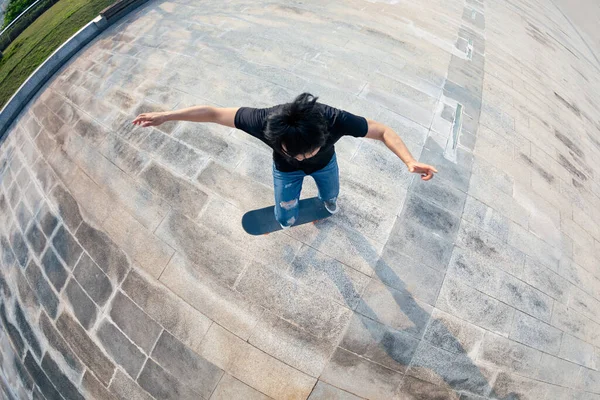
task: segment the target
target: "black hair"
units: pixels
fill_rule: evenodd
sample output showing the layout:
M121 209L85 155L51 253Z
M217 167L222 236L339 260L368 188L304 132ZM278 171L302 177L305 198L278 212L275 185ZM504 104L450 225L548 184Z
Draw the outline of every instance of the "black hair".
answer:
M267 119L265 133L265 137L277 152L288 158L292 158L298 155L309 153L324 145L328 136L327 122L321 110L317 105L318 98L308 93L302 93L291 103L283 105L279 111L270 115ZM281 145L285 145L285 151Z

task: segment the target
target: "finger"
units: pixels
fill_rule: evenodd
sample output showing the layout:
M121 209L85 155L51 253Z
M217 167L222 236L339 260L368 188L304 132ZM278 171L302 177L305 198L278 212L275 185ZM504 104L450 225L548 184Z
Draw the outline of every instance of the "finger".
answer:
M433 178L433 173L431 171L427 171L427 173L422 175L423 177L421 178L425 181L427 181Z
M143 127L147 127L152 126L152 122L150 121L142 123L141 127L142 126Z

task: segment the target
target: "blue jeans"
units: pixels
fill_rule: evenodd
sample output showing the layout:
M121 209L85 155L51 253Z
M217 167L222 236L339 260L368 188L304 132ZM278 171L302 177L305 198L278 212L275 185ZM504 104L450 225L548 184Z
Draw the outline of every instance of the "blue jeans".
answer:
M273 164L273 172L275 196L275 218L284 226L292 226L297 219L299 210L298 205L304 177L308 175L301 170L292 172L280 172ZM339 172L335 153L329 163L323 168L310 174L314 179L318 188L319 194L319 198L324 201L332 200L336 200L339 193Z

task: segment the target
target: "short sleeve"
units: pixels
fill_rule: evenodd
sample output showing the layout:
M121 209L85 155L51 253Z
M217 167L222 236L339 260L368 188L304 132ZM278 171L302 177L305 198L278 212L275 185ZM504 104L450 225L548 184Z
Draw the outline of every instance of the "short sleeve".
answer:
M242 130L259 139L264 141L264 129L267 117L270 109L260 109L248 107L242 107L237 110L234 120L235 128Z
M335 135L340 137L346 135L356 137L365 137L368 132L368 124L366 119L346 111L333 108L326 106L325 112L325 116L329 118L332 122L331 129Z

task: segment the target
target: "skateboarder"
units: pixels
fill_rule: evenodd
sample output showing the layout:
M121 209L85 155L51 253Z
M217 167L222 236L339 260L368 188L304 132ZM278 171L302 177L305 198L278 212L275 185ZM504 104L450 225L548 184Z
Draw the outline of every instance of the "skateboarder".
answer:
M259 139L273 149L273 172L275 195L275 217L284 230L291 227L298 217L298 205L304 176L310 175L314 178L318 188L320 198L329 212L334 215L338 210L336 201L339 193L339 174L334 145L344 135L380 140L407 165L410 172L421 174L421 179L426 181L432 179L437 170L432 166L417 162L413 157L399 136L390 128L380 123L317 102L317 98L307 93L302 93L293 102L263 109L246 107L236 108L219 108L207 106L198 106L172 111L139 114L132 123L144 127L157 126L167 121L180 120L198 122L210 122L240 129Z

